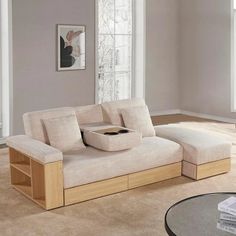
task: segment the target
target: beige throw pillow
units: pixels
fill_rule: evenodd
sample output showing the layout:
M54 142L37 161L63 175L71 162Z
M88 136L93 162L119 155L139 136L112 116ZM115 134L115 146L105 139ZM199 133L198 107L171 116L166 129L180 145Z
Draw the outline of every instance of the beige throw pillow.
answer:
M121 109L121 112L125 126L125 127L141 132L143 137L150 137L155 136L155 132L150 116L149 111L147 106L142 106L140 107L134 107L123 109Z
M84 148L85 148L85 146L82 139L80 130L75 113L74 115L65 116L61 117L47 119L43 119L44 124L46 129L50 144L52 146L62 151L62 152L80 150Z

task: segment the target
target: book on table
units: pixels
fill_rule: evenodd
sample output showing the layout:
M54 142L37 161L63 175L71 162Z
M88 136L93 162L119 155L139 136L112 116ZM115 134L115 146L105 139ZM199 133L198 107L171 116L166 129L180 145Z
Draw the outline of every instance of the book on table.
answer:
M231 233L235 235L236 235L236 222L233 222L233 223L229 221L222 220L218 220L217 224L217 228L223 231Z
M234 222L236 223L236 216L229 214L230 213L221 212L220 215L220 220L222 220Z
M226 232L236 235L236 197L231 197L223 201L218 204L218 209L220 212L219 220L218 220L217 224L217 228Z
M222 212L228 213L232 215L236 216L236 197L231 197L223 201L218 204L218 210Z

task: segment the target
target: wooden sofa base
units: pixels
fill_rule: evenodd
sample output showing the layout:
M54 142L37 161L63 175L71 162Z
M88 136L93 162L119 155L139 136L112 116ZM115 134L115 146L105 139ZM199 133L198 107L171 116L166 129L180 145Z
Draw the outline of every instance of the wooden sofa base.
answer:
M197 165L184 161L183 162L182 173L183 175L195 180L198 180L213 176L225 173L230 171L231 166L231 162L230 158L226 158L218 161L210 162L205 164Z
M126 175L114 178L66 189L63 189L63 172L62 161L60 161L43 165L32 158L11 148L9 150L10 158L11 180L13 187L39 205L45 209L48 210L63 206L81 202L100 197L124 191L138 187L154 183L184 175L193 179L197 180L224 173L230 171L230 158L201 165L194 165L185 161L167 165Z
M66 189L64 191L64 201L65 205L69 205L108 195L124 191L138 187L169 179L181 176L181 162L176 163L151 169L143 171L122 176L110 179L88 184Z

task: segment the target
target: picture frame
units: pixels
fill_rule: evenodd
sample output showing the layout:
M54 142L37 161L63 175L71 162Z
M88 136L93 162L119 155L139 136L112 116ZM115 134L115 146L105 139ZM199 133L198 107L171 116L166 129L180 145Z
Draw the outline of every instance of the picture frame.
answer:
M85 25L76 25L62 24L58 24L57 27L57 71L62 71L81 70L85 70L86 68L86 29Z

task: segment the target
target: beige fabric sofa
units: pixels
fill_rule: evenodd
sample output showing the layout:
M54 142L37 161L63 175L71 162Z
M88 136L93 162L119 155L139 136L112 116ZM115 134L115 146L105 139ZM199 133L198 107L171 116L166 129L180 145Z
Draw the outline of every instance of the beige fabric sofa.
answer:
M230 152L229 154L230 145L215 137L216 142L220 145L222 144L222 152L214 157L210 154L218 154L214 151L214 145L209 149L205 146L201 152L194 150L203 147L197 143L202 135L196 131L181 130L179 131L187 134L186 139L182 140L179 136L175 136L175 130L171 131L167 129L156 127L157 135L162 137L144 137L141 144L131 149L114 152L106 152L90 147L78 152L71 152L63 153L56 149L50 146L46 131L42 120L46 118L52 118L70 115L76 113L81 130L93 130L99 127L107 128L116 125L122 126L123 122L119 109L135 106L141 106L145 105L144 99L134 99L108 103L78 107L68 107L32 112L24 114L23 118L25 130L25 135L15 136L8 138L7 143L10 149L11 176L12 184L15 188L46 209L50 209L83 201L114 193L123 191L144 185L180 176L182 173L182 160L187 162L190 160L195 164L210 162L213 160L229 160ZM219 167L215 166L216 171L204 176L205 177L229 171L230 164ZM185 173L195 171L188 166L186 171L184 166L184 174L194 179L194 175ZM191 141L188 145L186 140ZM196 135L196 139L191 138Z

